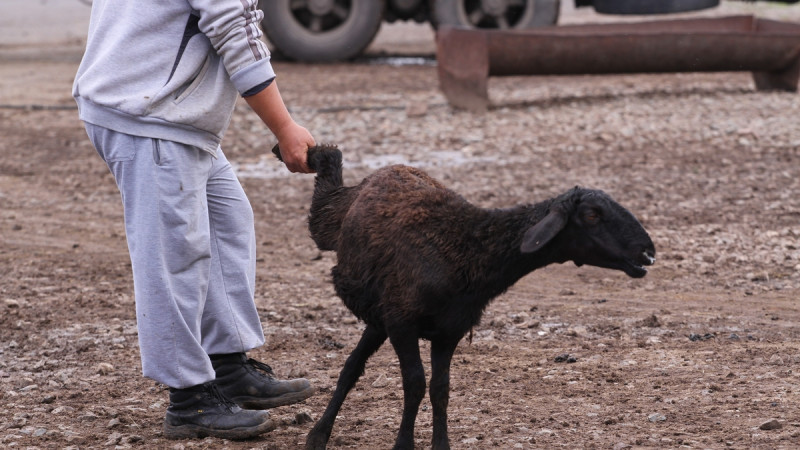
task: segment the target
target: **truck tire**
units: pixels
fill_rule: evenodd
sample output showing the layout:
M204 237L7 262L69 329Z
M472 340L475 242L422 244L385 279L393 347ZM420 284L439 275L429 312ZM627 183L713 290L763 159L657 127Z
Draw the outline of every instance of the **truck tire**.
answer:
M553 25L557 23L560 10L560 0L433 0L433 19L434 27L442 24L472 28L521 29Z
M348 60L361 54L372 41L380 28L385 7L384 0L261 0L260 7L264 13L262 24L264 33L277 52L293 60L308 62L328 62Z

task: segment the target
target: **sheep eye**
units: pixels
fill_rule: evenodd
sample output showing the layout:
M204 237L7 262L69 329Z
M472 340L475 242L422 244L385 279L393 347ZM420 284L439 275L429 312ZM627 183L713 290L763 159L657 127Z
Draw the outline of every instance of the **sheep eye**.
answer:
M593 210L590 210L586 212L584 216L584 219L587 223L594 224L600 221L600 215L597 211Z

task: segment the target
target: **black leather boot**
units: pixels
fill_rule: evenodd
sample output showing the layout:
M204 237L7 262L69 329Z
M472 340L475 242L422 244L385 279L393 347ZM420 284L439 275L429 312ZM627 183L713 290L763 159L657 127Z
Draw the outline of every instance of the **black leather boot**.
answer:
M176 389L170 388L170 404L167 410L164 425L164 436L169 439L203 438L208 436L232 440L248 439L272 430L277 426L270 418L268 411L258 411L244 410L234 403L224 397L214 383L206 383L201 385L183 389Z
M209 355L217 377L214 382L219 388L223 395L243 408L252 409L267 409L296 403L313 395L314 389L306 379L302 378L290 380L278 380L269 366L255 360L247 358L244 353Z

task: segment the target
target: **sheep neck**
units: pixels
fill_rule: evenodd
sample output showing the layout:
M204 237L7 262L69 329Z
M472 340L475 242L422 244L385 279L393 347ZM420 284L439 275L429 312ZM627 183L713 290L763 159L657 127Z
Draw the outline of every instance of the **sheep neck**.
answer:
M489 295L489 300L507 289L521 278L532 271L555 262L561 262L546 249L537 253L524 255L520 251L522 237L527 229L545 217L553 200L549 200L535 205L525 205L504 209L486 209L474 225L473 237L476 248L473 274L469 274L471 288Z

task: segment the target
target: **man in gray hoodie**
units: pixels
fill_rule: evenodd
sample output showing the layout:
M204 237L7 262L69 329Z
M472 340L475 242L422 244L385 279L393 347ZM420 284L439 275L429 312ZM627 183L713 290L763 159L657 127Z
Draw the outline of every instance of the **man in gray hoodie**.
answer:
M265 343L254 301L255 261L255 233L252 207L219 145L230 119L239 94L277 137L283 160L292 172L311 172L306 163L307 148L316 144L310 133L292 119L281 98L259 26L262 15L255 0L94 0L86 49L72 89L90 140L113 174L122 196L127 240L132 263L139 342L144 375L170 387L170 402L164 422L164 436L172 439L211 436L242 440L275 428L267 409L300 401L314 393L307 379L276 380L269 366L246 357L246 352Z

